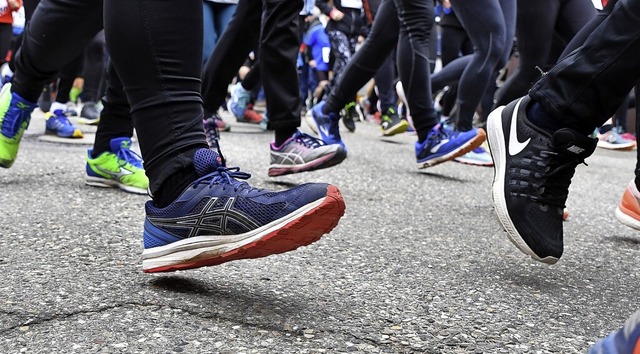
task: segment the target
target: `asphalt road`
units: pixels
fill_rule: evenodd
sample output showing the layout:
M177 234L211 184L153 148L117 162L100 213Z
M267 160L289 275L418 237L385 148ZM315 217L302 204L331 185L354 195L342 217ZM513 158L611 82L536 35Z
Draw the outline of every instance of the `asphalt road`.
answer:
M276 178L267 178L269 134L252 125L234 123L232 132L223 134L221 144L229 163L252 174L252 185L279 190L308 180L335 183L346 198L347 212L335 230L314 244L286 254L175 273L152 275L141 273L141 237L146 197L84 185L84 154L92 136L79 144L63 144L42 139L44 124L37 114L22 144L18 160L10 170L0 170L0 353L409 353L584 353L593 342L619 326L639 306L640 284L638 273L640 235L619 223L613 216L616 205L633 173L636 152L615 152L598 149L577 171L569 195L570 220L565 223L565 255L554 267L534 262L511 246L493 213L490 192L493 169L448 163L425 170L416 170L413 149L414 135L381 139L378 128L368 123L359 123L355 134L343 133L350 155L344 163L328 170Z

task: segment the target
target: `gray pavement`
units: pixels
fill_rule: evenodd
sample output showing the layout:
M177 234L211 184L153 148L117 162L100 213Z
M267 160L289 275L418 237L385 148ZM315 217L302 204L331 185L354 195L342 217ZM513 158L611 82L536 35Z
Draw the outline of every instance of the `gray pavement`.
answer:
M577 172L568 201L571 217L565 224L565 255L554 267L540 264L519 253L508 241L492 210L490 190L493 169L448 163L425 170L416 170L413 152L414 135L381 139L378 128L368 123L359 123L355 134L343 133L349 152L348 160L332 169L276 178L267 178L269 134L255 126L234 123L231 133L223 133L221 144L230 165L237 165L252 175L252 185L278 190L306 181L325 181L338 185L347 201L347 212L335 230L314 244L286 254L175 273L152 275L141 273L141 235L146 197L83 185L84 155L90 139L79 145L43 140L44 123L37 113L22 144L18 160L10 170L0 170L0 285L0 353L413 353L584 353L593 342L620 326L638 306L640 287L637 265L640 254L640 235L617 222L612 213L633 173L636 152L615 152L598 149Z

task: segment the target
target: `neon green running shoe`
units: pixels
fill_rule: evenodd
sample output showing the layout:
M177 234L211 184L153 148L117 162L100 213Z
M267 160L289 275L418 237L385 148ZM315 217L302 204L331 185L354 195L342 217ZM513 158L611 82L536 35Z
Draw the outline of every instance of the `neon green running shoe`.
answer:
M38 104L24 99L17 94L11 92L11 84L9 83L3 86L0 92L0 126L1 130L0 137L0 167L6 168L10 168L14 162L17 156L20 141L24 132L29 124L32 112Z
M144 170L141 157L130 149L132 142L130 138L122 137L124 138L115 138L110 141L110 147L111 151L104 152L95 158L92 158L92 149L88 149L86 160L87 160L85 181L87 185L102 187L117 187L127 192L139 194L147 194L149 182Z

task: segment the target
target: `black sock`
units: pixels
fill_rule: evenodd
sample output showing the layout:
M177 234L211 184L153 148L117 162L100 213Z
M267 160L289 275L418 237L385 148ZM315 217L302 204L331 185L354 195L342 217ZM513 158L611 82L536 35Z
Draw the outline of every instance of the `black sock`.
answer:
M418 130L417 128L417 135L418 141L419 143L423 143L426 139L429 133L433 128L436 125L432 125L420 129Z
M561 129L565 127L558 119L554 117L545 110L540 104L536 102L532 102L527 109L526 115L528 120L536 126L552 134Z
M200 177L193 166L188 167L180 170L168 177L161 185L158 191L154 192L153 200L155 205L160 208L164 208L173 202L187 187L190 184Z
M289 128L287 129L279 129L275 131L275 145L278 147L282 146L283 143L292 136L294 135L297 130L297 128Z

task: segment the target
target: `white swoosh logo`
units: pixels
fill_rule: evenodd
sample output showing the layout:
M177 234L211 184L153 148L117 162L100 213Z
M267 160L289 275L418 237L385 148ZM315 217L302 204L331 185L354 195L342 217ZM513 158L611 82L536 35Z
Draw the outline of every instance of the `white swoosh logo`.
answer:
M520 142L517 135L517 116L522 98L517 103L514 109L512 116L510 125L509 144L508 148L510 156L515 156L525 149L529 142L530 142L531 138L530 138L523 142Z

